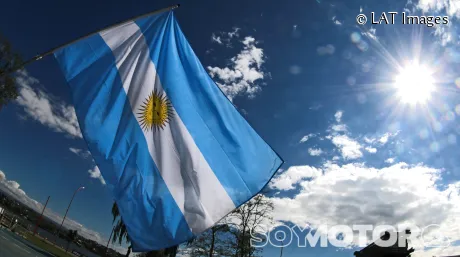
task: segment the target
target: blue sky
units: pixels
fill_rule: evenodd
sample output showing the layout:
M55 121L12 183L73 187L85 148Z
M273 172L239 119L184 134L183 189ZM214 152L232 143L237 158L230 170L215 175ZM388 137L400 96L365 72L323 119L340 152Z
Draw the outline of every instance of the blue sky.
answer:
M456 16L460 17L460 7L446 0L396 1L340 1L217 1L198 1L183 3L175 12L182 29L198 57L214 79L257 131L286 161L281 172L270 184L270 196L275 204L274 220L302 226L308 224L317 229L322 224L388 224L411 223L421 227L439 223L439 231L453 242L460 240L457 226L460 170L457 155L459 139L460 100L458 96L460 74L457 70L460 60ZM68 88L54 58L48 57L29 66L19 76L20 98L0 111L0 185L15 193L21 200L38 207L51 195L49 215L58 218L65 210L74 190L81 186L87 188L78 194L71 208L69 226L78 227L85 234L105 243L111 231L111 197L81 137ZM171 1L83 1L76 3L24 1L11 1L3 5L0 17L0 30L11 42L14 48L26 58L116 22L176 3ZM426 103L413 106L402 102L393 84L398 73L414 60L430 69L437 88ZM356 26L355 15L384 11L406 12L419 15L448 15L451 23L431 28L421 25L366 25L360 28ZM292 245L285 249L285 256L351 256L355 249L319 248L299 248ZM417 248L416 256L460 254L458 246L446 248ZM267 246L262 256L278 256L279 249ZM413 79L420 84L426 80L426 73L419 73ZM418 95L419 87L404 96Z

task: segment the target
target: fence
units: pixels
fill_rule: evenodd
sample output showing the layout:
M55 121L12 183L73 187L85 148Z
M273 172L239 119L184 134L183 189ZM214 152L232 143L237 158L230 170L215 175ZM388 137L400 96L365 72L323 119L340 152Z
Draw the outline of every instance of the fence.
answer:
M6 227L22 236L24 236L26 232L31 230L31 223L22 217L14 214L8 211L1 207L0 208L0 226Z

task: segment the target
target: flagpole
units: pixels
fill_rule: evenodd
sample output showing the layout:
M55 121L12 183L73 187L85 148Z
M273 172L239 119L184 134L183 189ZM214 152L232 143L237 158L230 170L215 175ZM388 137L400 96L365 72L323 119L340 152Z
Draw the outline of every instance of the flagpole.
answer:
M35 61L41 60L42 58L47 56L62 48L66 47L80 40L85 39L94 35L100 32L101 31L110 29L128 22L132 20L134 20L146 17L152 15L170 10L176 9L176 8L180 7L180 3L175 5L171 6L150 12L145 14L139 15L123 21L114 24L98 30L94 32L88 34L84 36L78 38L72 41L53 48L41 54L39 54L28 60L22 63L14 68L10 70L8 70L2 73L0 73L0 76L2 76L13 72L21 69L25 66Z

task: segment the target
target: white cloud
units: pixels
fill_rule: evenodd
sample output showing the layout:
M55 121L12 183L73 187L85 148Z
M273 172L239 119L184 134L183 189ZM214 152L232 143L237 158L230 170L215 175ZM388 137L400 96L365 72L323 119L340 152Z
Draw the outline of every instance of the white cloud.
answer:
M213 32L212 37L213 38L211 38L213 42L215 42L219 44L223 44L221 39L218 35L217 37Z
M307 134L306 136L302 137L299 142L300 143L306 143L304 142L308 141L309 137Z
M20 187L19 183L15 181L10 180L8 181L3 181L4 183L10 190L12 192L16 195L22 196L26 194L25 193L22 189L18 188Z
M310 138L317 136L316 135L312 133L309 134L304 136L300 139L299 143L303 143L307 142Z
M343 111L339 110L333 115L337 124L335 124L331 125L326 131L330 134L325 138L332 140L332 137L338 135L339 133L337 132L348 132L348 129L346 125L342 123Z
M439 43L443 46L445 46L453 40L452 33L450 32L449 25L445 25L441 26L436 26L433 34L439 38Z
M341 119L343 115L343 111L337 111L334 116L336 120L336 122L340 123L341 121Z
M389 133L385 133L378 141L382 144L386 144L388 141L388 139L390 135Z
M88 171L89 174L91 178L98 179L101 183L102 185L106 185L106 183L100 172L99 168L94 164L94 160L92 160L93 164L93 168L89 170ZM80 157L84 159L90 159L91 157L91 155L89 151L72 147L68 149Z
M332 20L334 23L335 24L339 26L341 26L343 23L338 20L336 16L334 16L333 15Z
M443 247L436 247L422 251L417 251L412 254L411 257L435 257L440 256L449 257L458 257L460 254L460 246L450 246L445 248Z
M24 70L18 72L17 80L19 96L16 101L17 104L22 107L27 117L37 121L56 132L64 133L68 136L75 138L82 138L74 108L70 105L63 102L54 96L48 94L39 88L39 81L31 76Z
M369 144L371 144L377 139L373 138L370 138L366 136L365 135L364 140L365 142Z
M333 130L337 132L346 132L347 130L347 128L345 124L336 124L338 125L333 125L332 127L332 131Z
M237 27L235 27L234 26L233 31L229 32L227 32L227 36L231 39L235 37L239 37L239 33L237 32L241 29Z
M232 47L232 39L234 38L238 38L239 36L239 32L240 28L234 27L232 31L228 32L218 32L219 35L216 35L216 33L213 33L211 37L212 42L214 42L218 44L227 46L228 47Z
M449 23L438 26L433 27L434 31L433 34L439 39L438 43L444 46L457 40L452 36L456 34L456 24L451 21L453 17L460 18L460 2L455 0L420 0L413 6L414 10L419 10L428 15L432 15L436 14L450 17L449 18ZM412 1L408 0L408 5L412 5Z
M89 151L81 149L70 147L69 150L73 153L84 159L87 159L91 157L91 155Z
M276 197L272 198L275 205L274 217L276 221L289 221L302 227L309 225L314 228L318 228L326 223L329 227L335 225L379 225L384 224L396 226L400 224L415 225L422 228L432 224L439 224L441 232L452 240L459 240L460 236L456 231L459 227L460 195L460 183L450 184L446 189L440 189L436 184L441 178L441 170L421 165L409 165L401 163L380 169L365 166L364 164L354 163L340 166L336 164L326 163L311 180L300 182L301 192L292 198L284 198ZM414 245L421 242L414 241ZM305 166L311 169L316 168Z
M309 110L314 110L314 111L318 110L323 107L321 104L315 104L317 105L313 105L309 107Z
M4 172L0 170L0 186L4 188L2 189L6 189L7 193L17 198L21 198L25 197L25 193L21 188L20 190L20 185L18 182L11 180L7 180Z
M457 16L455 17L460 17L460 2L455 0L420 0L416 6L416 7L420 9L424 12L426 13L433 12L441 12L445 13L450 17Z
M342 157L346 160L356 159L362 157L361 146L358 142L350 138L346 135L335 135L337 136L332 136L332 140L331 140L334 145L339 148L341 153Z
M399 133L399 131L393 133L389 132L375 136L371 137L366 136L364 137L364 141L369 144L380 147L386 144L392 138L396 137Z
M328 135L324 137L328 139L336 146L340 152L344 160L351 160L359 158L363 156L363 149L368 152L373 154L377 153L379 147L381 147L389 142L390 140L398 135L400 131L393 132L389 132L381 134L369 136L368 134L361 139L352 137L352 134L349 130L348 126L342 123L343 119L344 112L339 110L334 115L335 120L336 124L332 124L327 130Z
M330 55L334 54L335 50L335 47L331 44L329 44L325 46L319 46L317 49L318 56L319 55Z
M376 32L376 28L370 28L369 30L361 32L362 35L366 36L371 39L376 40L377 40Z
M217 84L231 101L238 95L246 95L250 98L253 98L261 89L259 82L264 79L266 74L262 70L262 66L264 62L264 56L263 49L256 46L256 42L253 37L247 36L242 42L244 46L242 50L235 57L231 58L231 67L226 67L222 68L218 67L207 67L211 77L217 80Z
M324 152L320 149L309 148L308 151L311 156L318 156L322 154Z
M370 153L376 153L377 151L377 149L372 147L367 147L364 149Z
M309 178L313 178L321 175L321 170L308 166L290 166L287 171L282 172L279 176L271 180L269 187L280 190L287 190L294 189L294 185L305 179Z
M376 34L376 28L370 28L369 31L371 33L374 35Z
M28 74L26 71L23 70L18 72L17 81L19 88L19 96L16 101L17 104L22 107L27 117L31 118L37 121L56 132L62 133L73 138L82 138L76 115L73 107L64 103L54 96L46 93L38 88L40 85L38 80ZM86 150L79 149L70 147L69 150L83 158L87 159L90 158L90 153ZM101 177L98 169L93 169L88 171L91 177L99 179L103 185L105 183L104 179Z
M395 160L394 158L389 158L385 160L385 163L392 164L396 161Z
M96 166L94 166L93 169L88 170L88 174L89 173L91 178L93 178L97 179L104 185L106 185L106 183L103 177L102 176L100 171L98 167Z

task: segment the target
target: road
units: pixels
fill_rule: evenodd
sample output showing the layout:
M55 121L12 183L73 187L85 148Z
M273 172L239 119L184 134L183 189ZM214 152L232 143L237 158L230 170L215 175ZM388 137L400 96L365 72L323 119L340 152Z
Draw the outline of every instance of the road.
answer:
M3 257L53 257L55 256L41 249L34 246L26 240L7 230L0 226L0 256Z

